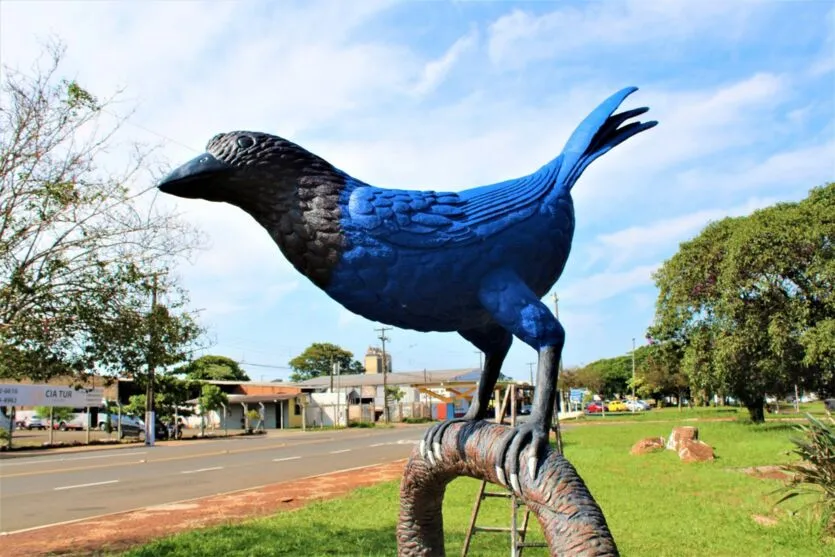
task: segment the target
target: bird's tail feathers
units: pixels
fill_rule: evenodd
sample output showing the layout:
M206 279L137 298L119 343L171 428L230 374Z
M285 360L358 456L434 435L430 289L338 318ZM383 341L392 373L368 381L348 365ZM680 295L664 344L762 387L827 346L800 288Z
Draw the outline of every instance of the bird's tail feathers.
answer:
M596 159L627 139L657 125L657 121L639 122L632 122L622 127L618 127L628 119L641 115L649 110L645 107L630 110L617 114L612 114L627 97L638 89L637 87L628 87L619 91L607 99L588 115L575 130L567 142L562 153L563 158L557 182L570 189L585 169Z

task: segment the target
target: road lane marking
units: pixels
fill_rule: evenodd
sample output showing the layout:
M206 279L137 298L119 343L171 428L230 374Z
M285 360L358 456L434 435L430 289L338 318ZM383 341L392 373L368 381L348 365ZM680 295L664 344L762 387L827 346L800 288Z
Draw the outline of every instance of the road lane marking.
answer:
M170 505L183 504L221 495L229 495L262 489L274 486L280 483L308 480L345 472L380 466L377 462L365 465L286 480L223 492L219 492L211 495L205 495L163 503L148 505L86 517L42 525L11 531L0 531L0 538L7 536L36 531L52 527L79 523L119 515L123 515L147 509L161 504ZM384 464L390 464L402 462L405 466L407 459L395 459Z
M351 449L341 449L343 450L338 450L332 451L328 454L339 454L351 451Z
M274 462L282 462L287 461L296 460L301 458L301 456L292 456L290 457L289 457L273 459Z
M421 441L418 439L401 439L401 440L386 442L377 443L369 445L369 447L374 448L384 446L388 446L410 444L416 444Z
M129 458L134 456L147 454L147 450L140 452L130 452L118 454L110 454L90 456L71 458L53 458L42 460L31 460L24 457L15 460L20 460L20 462L4 462L0 463L0 468L4 468L12 466L19 466L24 465L35 466L40 464L58 462L68 462L84 460L111 458Z
M188 474L204 472L218 470L220 470L224 468L221 466L215 466L217 467L212 467L204 468L193 470L185 471L181 471L182 474Z
M110 480L108 481L96 482L92 483L80 484L68 486L58 487L54 488L55 491L67 490L72 489L90 487L118 483L120 480Z

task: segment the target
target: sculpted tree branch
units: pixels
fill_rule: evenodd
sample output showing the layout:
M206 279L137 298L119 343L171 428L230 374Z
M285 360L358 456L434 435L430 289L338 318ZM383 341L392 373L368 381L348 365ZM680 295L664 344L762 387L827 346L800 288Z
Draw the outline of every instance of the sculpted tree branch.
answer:
M442 504L447 484L458 476L467 476L501 485L495 472L499 454L499 440L512 428L508 426L481 421L470 424L455 423L447 429L442 439L440 460L436 460L434 465L420 455L418 447L413 453L406 467L401 485L401 505L397 535L398 557L435 557L445 555L443 532ZM536 477L530 477L526 466L520 466L521 498L537 518L543 530L551 555L572 556L615 556L619 554L603 513L573 466L549 447L544 454Z

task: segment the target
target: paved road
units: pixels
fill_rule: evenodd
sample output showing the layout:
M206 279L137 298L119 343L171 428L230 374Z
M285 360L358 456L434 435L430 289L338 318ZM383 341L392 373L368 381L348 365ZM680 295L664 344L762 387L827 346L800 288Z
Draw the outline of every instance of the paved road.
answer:
M356 467L387 462L407 456L426 428L413 426L393 429L308 432L276 432L271 435L210 440L160 443L154 447L138 446L134 448L106 449L60 456L50 455L0 460L0 532L9 532L141 507L157 505Z

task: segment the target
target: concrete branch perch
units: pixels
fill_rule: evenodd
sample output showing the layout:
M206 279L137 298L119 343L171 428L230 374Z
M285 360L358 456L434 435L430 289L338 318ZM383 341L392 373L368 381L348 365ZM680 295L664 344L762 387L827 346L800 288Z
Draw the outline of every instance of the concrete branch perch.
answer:
M397 537L399 557L437 557L446 556L443 533L442 503L447 484L458 476L468 476L500 485L495 473L498 441L510 426L481 421L470 424L453 424L444 434L441 447L442 459L432 464L421 457L417 446L406 466L401 486L401 503ZM552 556L579 556L614 557L619 555L616 545L601 510L573 466L549 447L542 457L539 471L535 480L528 475L527 466L520 466L520 483L523 501L537 518L542 528Z

